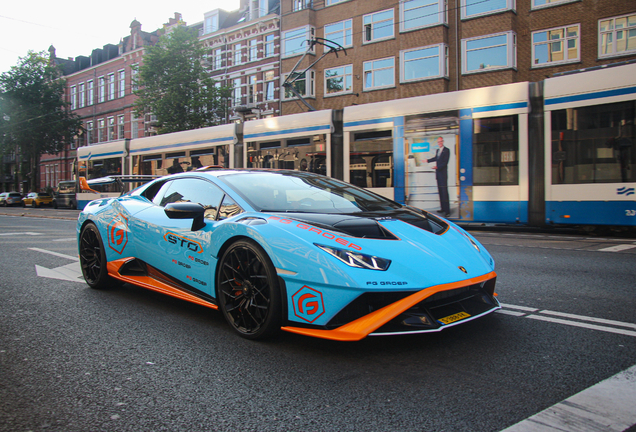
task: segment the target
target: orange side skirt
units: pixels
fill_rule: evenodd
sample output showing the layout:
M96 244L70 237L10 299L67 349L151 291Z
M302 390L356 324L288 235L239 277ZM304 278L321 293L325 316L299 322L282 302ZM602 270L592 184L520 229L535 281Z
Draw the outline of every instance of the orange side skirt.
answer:
M150 276L136 276L120 275L119 270L124 264L133 258L125 258L109 262L107 265L108 274L112 277L121 281L133 284L139 286L177 298L208 307L217 310L218 306L214 304L182 290L176 285L162 277L159 273L153 274L153 270L149 269Z

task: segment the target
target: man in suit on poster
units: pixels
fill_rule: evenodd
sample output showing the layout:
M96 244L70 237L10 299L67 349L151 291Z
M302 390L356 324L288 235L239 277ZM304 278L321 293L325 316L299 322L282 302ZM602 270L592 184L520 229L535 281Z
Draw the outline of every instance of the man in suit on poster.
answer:
M433 158L427 159L428 163L433 162L437 164L432 168L436 170L436 178L441 208L441 210L437 212L442 214L446 217L450 217L450 210L448 188L448 175L447 171L450 154L450 150L444 146L444 141L441 136L437 138L438 149L436 150L436 154Z

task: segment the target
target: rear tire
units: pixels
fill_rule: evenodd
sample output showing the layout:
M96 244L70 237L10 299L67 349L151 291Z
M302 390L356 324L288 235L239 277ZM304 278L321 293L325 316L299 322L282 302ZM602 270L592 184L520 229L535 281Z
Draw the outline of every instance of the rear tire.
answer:
M86 282L91 288L98 289L103 289L108 287L113 280L108 276L107 267L107 261L102 239L98 229L93 223L88 223L82 230L80 236L80 246L79 248L82 273Z
M266 253L257 243L247 239L237 241L230 245L221 258L216 276L217 296L220 308L226 320L234 330L241 336L248 339L261 339L272 335L280 329L282 318L281 293L275 268Z

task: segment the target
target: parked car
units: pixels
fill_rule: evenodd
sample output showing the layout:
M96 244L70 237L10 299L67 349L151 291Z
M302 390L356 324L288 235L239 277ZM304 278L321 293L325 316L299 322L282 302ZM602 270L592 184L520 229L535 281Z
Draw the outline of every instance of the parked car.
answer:
M77 207L76 197L77 181L63 181L58 183L57 189L54 195L52 204L54 208L63 207L68 207L72 209L76 209Z
M22 201L22 196L20 193L16 192L4 192L0 194L0 205L5 206L9 206L20 205Z
M52 205L52 197L50 194L42 192L32 192L22 199L23 208L30 204L33 207L39 207L43 205Z

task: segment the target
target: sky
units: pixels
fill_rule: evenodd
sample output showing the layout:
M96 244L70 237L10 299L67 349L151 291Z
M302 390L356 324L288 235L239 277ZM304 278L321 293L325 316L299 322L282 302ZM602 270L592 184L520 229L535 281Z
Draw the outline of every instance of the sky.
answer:
M100 48L109 43L117 45L121 39L130 34L130 23L136 18L142 25L142 31L151 32L161 27L177 12L181 13L184 20L188 25L203 21L204 13L219 8L227 10L234 10L239 8L239 0L210 0L201 2L157 0L152 2L136 0L110 0L106 2L90 2L74 0L40 1L17 0L3 3L0 13L0 73L10 70L11 66L17 65L20 57L25 57L29 50L48 52L49 46L53 45L56 49L56 56L60 58L74 58L81 55L89 56L93 49Z

